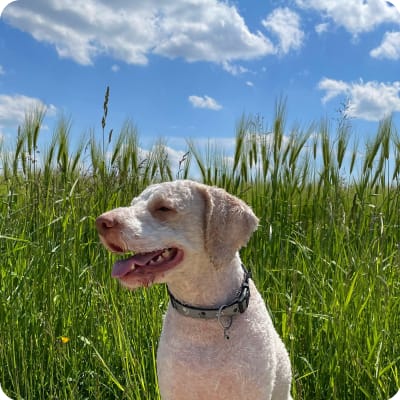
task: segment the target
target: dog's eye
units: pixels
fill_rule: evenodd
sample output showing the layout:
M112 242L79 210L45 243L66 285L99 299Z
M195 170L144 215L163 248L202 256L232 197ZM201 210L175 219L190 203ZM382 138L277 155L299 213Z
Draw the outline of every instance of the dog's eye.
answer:
M162 218L166 218L175 214L176 210L174 207L174 204L172 204L165 199L161 199L157 201L155 201L151 204L150 205L149 209L155 216L156 217Z

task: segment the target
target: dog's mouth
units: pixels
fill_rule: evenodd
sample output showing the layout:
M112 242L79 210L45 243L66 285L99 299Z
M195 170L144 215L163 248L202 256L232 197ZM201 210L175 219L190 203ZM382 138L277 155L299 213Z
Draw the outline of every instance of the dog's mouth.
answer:
M137 253L126 259L117 261L114 265L112 271L112 277L122 280L133 279L153 281L155 276L163 273L173 268L183 260L183 251L174 247L170 247L149 252Z

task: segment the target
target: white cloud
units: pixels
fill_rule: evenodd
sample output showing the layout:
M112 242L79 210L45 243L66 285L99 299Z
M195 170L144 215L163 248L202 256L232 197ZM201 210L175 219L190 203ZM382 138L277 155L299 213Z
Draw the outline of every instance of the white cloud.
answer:
M251 81L246 81L246 85L250 87L254 87L254 83Z
M5 73L4 67L1 65L0 66L0 75L4 75Z
M235 76L248 72L249 72L248 69L240 65L234 65L226 61L225 60L222 64L223 69L231 74Z
M372 121L378 121L394 112L400 112L400 81L389 83L385 83L373 81L368 82L348 83L341 81L337 81L332 79L324 78L319 83L318 88L327 92L321 101L326 102L337 96L346 96L347 103L345 112L347 116Z
M400 20L397 11L392 7L386 4L385 0L332 0L295 0L299 7L310 9L320 12L326 17L333 20L336 24L343 27L349 32L354 35L371 31L381 24L390 22L399 24Z
M338 81L333 79L325 78L319 82L318 87L321 90L325 90L326 92L325 96L322 98L322 102L325 103L334 98L342 94L347 92L349 88L349 84L343 81Z
M215 99L214 99L206 95L205 96L201 96L191 95L188 99L191 104L196 108L200 108L213 110L217 111L223 108L222 107Z
M46 116L54 116L56 112L56 107L53 105L46 105L40 100L36 98L33 98L22 95L17 94L15 95L0 95L0 124L2 127L7 126L12 126L14 127L23 122L26 115L26 113L38 108L42 108L46 109Z
M400 59L400 32L387 32L384 36L382 43L375 49L371 50L370 55L375 58L382 59L387 59L396 60ZM400 20L400 13L399 18Z
M149 55L153 53L172 58L180 57L188 61L208 61L219 63L250 59L274 53L273 44L260 32L251 32L236 8L224 1L214 0L177 0L173 2L167 2L160 0L119 0L111 2L107 0L87 0L78 4L73 0L35 0L35 2L21 2L6 11L5 16L8 22L14 26L29 33L37 40L52 44L56 49L60 57L70 58L83 65L92 65L97 55L106 54L130 64L147 64Z
M112 72L116 72L115 73L119 71L120 69L120 68L117 64L113 64L111 68Z
M327 31L329 27L329 23L320 23L315 26L315 29L316 33L321 34L327 32Z
M288 8L277 8L262 21L262 25L278 37L279 43L278 49L281 54L287 54L291 49L298 50L302 46L304 38L304 33L300 28L300 19L299 15Z
M189 61L210 61L219 63L228 61L253 58L268 54L273 53L273 45L261 32L251 33L242 17L234 6L229 6L228 3L215 0L199 0L195 1L185 0L170 2L163 10L163 18L159 20L160 32L159 42L155 47L154 52L169 57L182 57Z
M192 141L196 148L200 148L201 147L205 149L218 149L222 150L228 154L230 154L234 152L236 141L236 137L218 137L212 136L210 137L197 137Z

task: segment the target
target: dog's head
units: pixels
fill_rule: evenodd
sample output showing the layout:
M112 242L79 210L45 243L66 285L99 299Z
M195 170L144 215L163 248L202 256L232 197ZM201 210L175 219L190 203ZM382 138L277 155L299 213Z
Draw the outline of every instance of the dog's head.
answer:
M154 283L167 282L169 276L178 271L191 268L191 264L199 262L221 269L234 258L238 250L246 244L257 226L258 220L248 205L221 189L186 180L180 180L150 186L134 199L129 207L116 208L99 216L95 222L101 241L111 251L118 253L134 253L131 257L117 262L113 268L112 275L120 280L122 284L130 288L150 285Z

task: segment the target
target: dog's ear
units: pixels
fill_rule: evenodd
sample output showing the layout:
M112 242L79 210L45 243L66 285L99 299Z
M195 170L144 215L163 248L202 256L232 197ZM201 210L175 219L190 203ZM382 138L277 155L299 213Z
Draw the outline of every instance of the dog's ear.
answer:
M222 189L201 185L200 190L205 200L204 223L205 249L209 254L211 261L217 268L230 262L234 257L236 252L242 247L246 245L252 234L257 228L259 220L254 214L250 207L246 203Z

